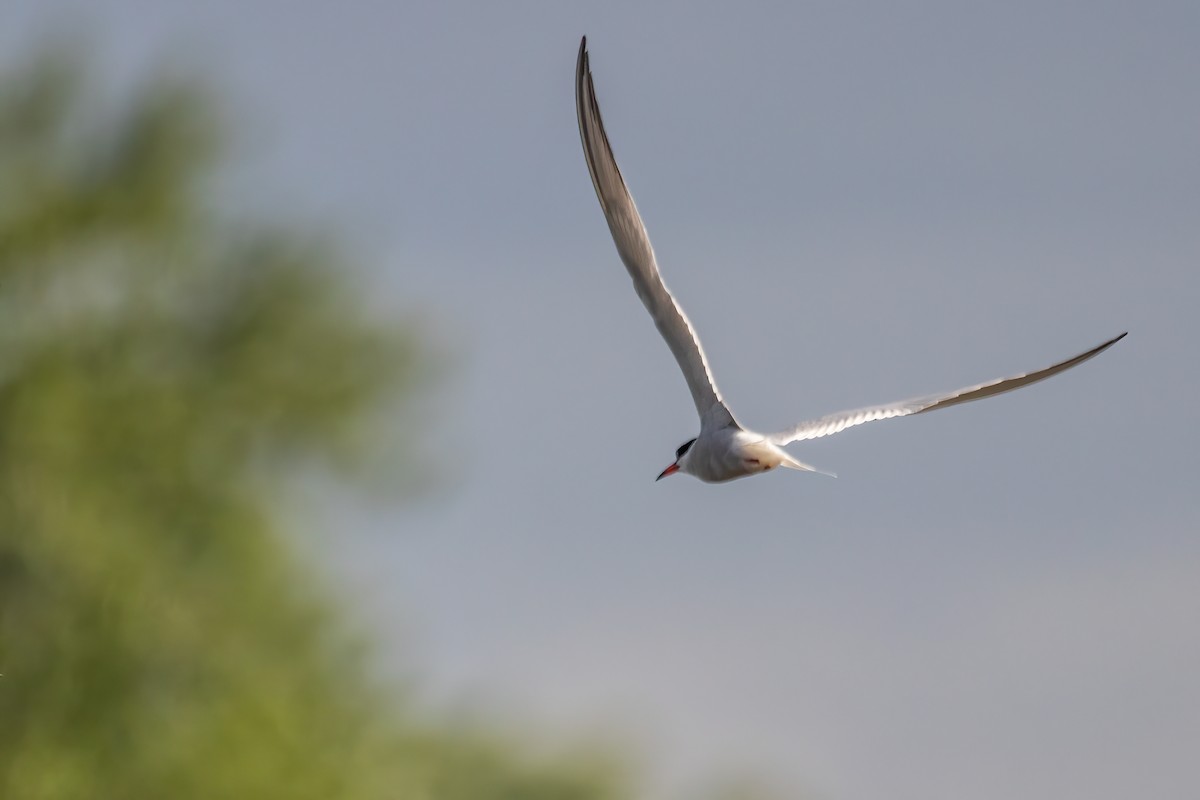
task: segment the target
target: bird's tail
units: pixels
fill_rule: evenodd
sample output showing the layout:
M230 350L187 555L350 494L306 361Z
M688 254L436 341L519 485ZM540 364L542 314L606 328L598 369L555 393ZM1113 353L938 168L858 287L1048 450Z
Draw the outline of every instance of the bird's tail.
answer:
M835 473L823 470L797 460L781 449L779 451L782 456L780 466L795 470L813 472L835 478L837 477Z

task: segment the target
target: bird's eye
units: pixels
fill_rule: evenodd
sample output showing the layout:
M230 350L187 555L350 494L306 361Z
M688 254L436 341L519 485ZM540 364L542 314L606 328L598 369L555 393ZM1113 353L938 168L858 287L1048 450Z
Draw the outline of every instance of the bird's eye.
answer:
M683 454L685 454L696 440L697 439L693 438L679 447L676 451L676 460L682 457Z

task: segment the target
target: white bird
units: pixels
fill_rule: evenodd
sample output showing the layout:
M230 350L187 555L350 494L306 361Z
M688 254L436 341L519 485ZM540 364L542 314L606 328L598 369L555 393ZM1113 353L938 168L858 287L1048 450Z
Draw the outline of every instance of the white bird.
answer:
M949 392L826 415L775 434L758 434L738 424L719 393L694 328L661 279L648 234L616 162L604 128L592 81L585 36L578 52L576 83L577 115L584 154L594 187L620 256L630 274L635 289L683 372L701 421L700 434L677 448L674 462L659 474L658 479L681 471L707 482L721 482L764 472L780 466L805 471L823 472L792 457L781 446L797 441L823 437L863 423L927 412L1017 389L1051 377L1096 356L1124 337L1126 332L1094 348L1050 367Z

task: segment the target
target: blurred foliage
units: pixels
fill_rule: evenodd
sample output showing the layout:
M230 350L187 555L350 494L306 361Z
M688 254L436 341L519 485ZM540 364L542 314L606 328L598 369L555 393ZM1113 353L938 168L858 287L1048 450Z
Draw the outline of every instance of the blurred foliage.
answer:
M318 464L334 477L353 483L384 412L397 415L421 384L420 349L413 330L373 318L348 288L332 248L311 236L217 214L211 183L221 164L221 131L215 105L193 85L160 81L147 84L123 104L94 92L83 65L54 52L0 78L0 797L9 800L187 798L363 798L564 800L626 796L609 761L590 755L532 756L528 745L435 723L415 713L401 693L372 682L363 653L274 524L272 506L300 467Z

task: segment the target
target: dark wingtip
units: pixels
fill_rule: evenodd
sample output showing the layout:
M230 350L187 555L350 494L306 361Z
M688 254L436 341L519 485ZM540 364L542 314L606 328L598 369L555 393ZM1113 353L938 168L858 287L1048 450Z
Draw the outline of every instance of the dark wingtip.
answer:
M1124 338L1128 335L1128 331L1121 333L1099 347L1098 350L1103 350L1107 349L1118 342Z
M1128 335L1128 330L1101 344L1081 355L1076 363L1080 363L1107 350Z

